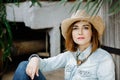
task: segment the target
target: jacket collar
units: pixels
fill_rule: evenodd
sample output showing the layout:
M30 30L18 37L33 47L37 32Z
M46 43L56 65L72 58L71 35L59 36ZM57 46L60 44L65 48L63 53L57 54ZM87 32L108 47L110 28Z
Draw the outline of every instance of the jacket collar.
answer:
M76 57L78 55L80 56L78 58L81 60L85 59L91 52L92 46L91 44L90 46L87 47L89 48L87 48L83 51L82 52L78 49L76 53ZM79 54L80 54L81 55L79 55Z

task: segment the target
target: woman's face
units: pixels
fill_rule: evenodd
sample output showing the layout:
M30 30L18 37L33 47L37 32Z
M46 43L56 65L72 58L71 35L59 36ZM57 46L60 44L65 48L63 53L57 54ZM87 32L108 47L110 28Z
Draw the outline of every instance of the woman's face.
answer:
M92 33L91 24L89 22L85 21L79 21L81 22L77 22L73 25L72 29L72 33L73 41L80 46L89 46L89 45L91 42Z

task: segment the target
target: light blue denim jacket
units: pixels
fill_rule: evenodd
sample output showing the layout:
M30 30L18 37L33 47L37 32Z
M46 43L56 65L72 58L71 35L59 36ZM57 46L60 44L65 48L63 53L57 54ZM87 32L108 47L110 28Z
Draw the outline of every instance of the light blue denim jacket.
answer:
M106 51L100 48L99 48L91 55L90 56L84 63L79 66L77 66L76 59L76 54L78 54L79 50L75 52L73 52L67 51L58 55L54 57L52 57L45 59L41 59L40 57L40 70L44 72L48 71L52 71L57 69L60 68L65 68L64 72L65 74L64 80L115 80L115 69L113 60L111 55ZM91 46L90 46L85 50L83 51L79 57L79 59L84 59L85 56L89 54L90 54L91 50Z

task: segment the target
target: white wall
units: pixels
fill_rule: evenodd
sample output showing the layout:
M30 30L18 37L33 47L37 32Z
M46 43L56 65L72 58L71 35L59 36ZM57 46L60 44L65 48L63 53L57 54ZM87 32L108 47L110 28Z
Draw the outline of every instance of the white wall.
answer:
M20 3L19 7L14 4L10 3L6 5L7 19L7 20L11 21L20 22L24 22L26 26L26 27L30 27L32 29L40 29L47 28L51 28L53 29L49 32L50 38L50 50L51 56L54 56L60 53L60 29L59 31L60 24L62 21L64 19L70 16L71 15L70 11L72 7L72 4L74 3L70 3L70 2L65 5L60 5L59 2L40 2L42 5L42 7L41 7L36 4L34 6L30 7L31 3L32 2L27 1L25 2Z

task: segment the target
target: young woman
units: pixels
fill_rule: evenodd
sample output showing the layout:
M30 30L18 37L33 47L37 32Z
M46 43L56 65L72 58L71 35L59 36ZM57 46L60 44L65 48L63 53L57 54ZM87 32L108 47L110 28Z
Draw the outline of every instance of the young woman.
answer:
M46 80L43 74L41 73L43 72L55 70L59 68L65 68L65 71L64 69L65 75L64 80L115 80L115 69L113 60L111 55L106 51L100 48L100 38L102 35L104 31L104 25L101 18L98 16L89 16L84 10L82 11L79 10L71 16L72 17L64 20L63 21L61 25L62 34L65 39L65 43L66 49L67 51L56 56L44 59L41 59L38 55L34 54L30 56L29 61L25 61L21 62L16 70L14 75L13 80Z

